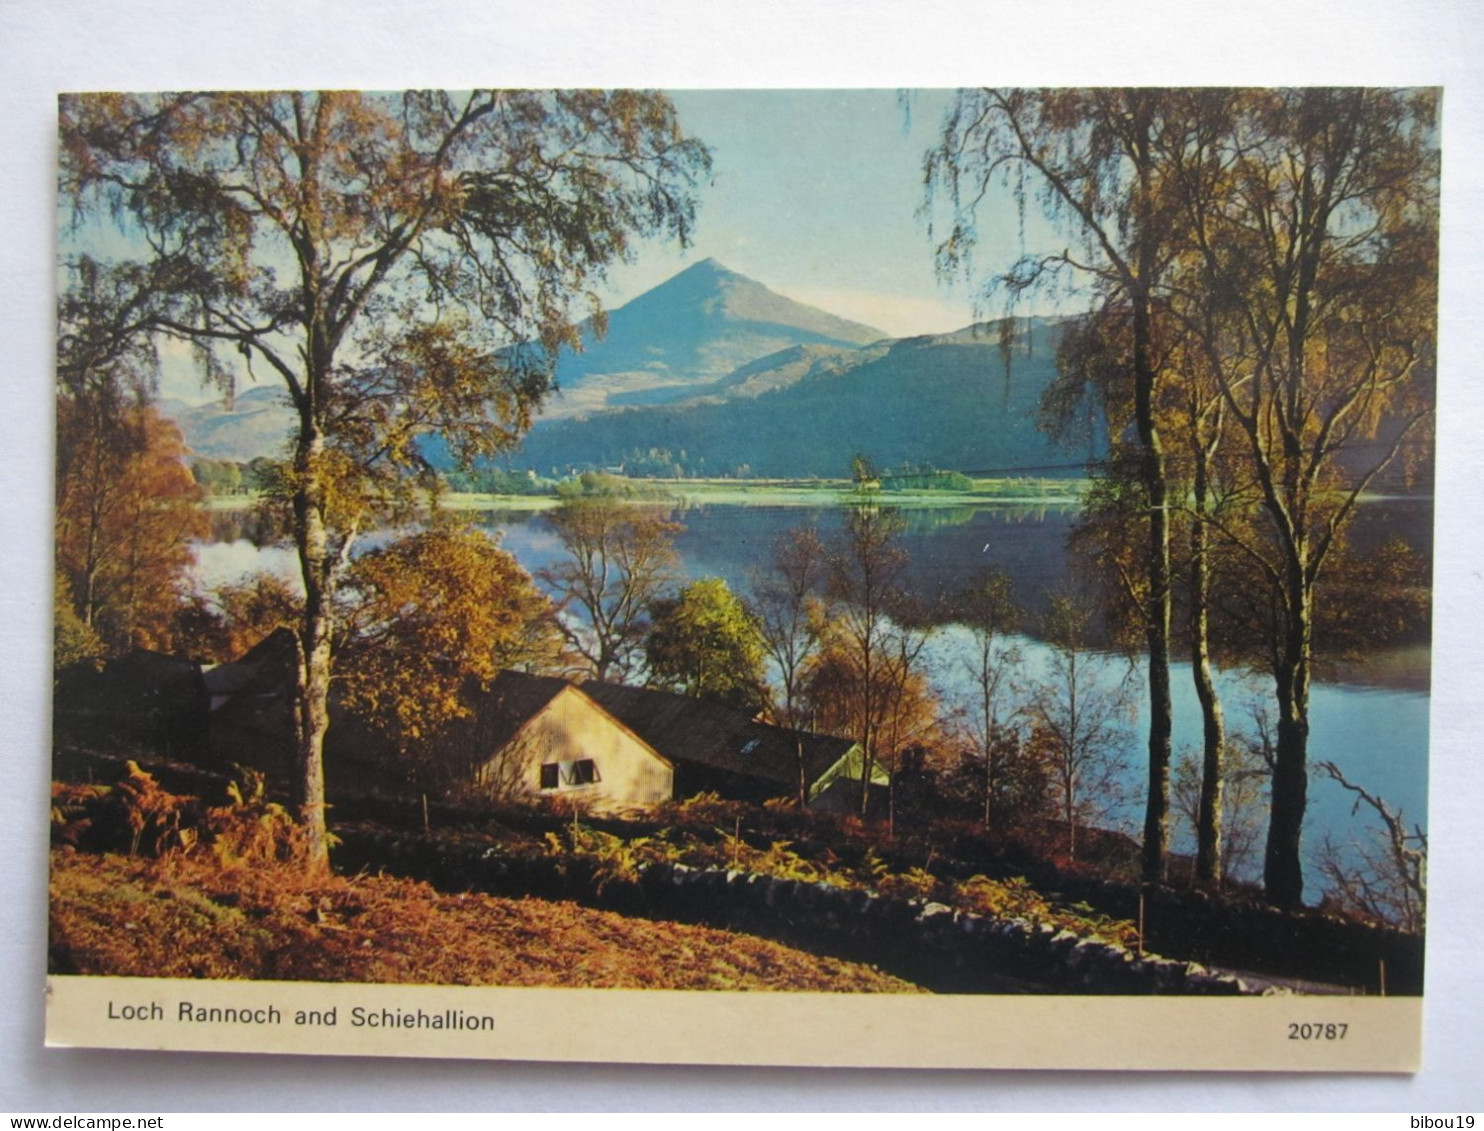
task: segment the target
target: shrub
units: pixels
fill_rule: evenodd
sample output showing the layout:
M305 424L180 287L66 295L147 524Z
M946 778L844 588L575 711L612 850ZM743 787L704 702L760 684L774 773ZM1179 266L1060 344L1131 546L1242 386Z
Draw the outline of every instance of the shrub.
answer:
M223 867L274 861L293 862L308 859L302 829L283 806L268 799L262 774L244 769L240 781L229 784L224 805L207 806L197 797L170 793L134 761L129 761L121 778L112 785L53 783L52 843L86 850L158 858L176 854L191 856L208 853Z
M283 806L268 799L263 774L253 771L243 771L243 782L229 784L227 804L207 810L203 824L206 845L222 866L280 861L289 862L308 860L308 849L304 829Z
M890 873L882 876L876 885L882 895L908 900L925 901L934 899L940 890L940 881L929 872L919 867L915 867L903 873Z
M130 759L121 778L111 786L54 784L52 816L54 842L97 851L111 851L131 855L159 856L174 849L188 849L196 843L198 814L186 812L196 806L196 799L171 793L161 788L152 776Z

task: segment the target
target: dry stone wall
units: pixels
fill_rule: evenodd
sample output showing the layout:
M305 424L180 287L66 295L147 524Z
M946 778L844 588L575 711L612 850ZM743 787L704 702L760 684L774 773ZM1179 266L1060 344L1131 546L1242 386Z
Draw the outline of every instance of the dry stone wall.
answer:
M510 856L498 850L362 828L343 830L336 860L344 867L381 867L391 873L420 878L447 890L479 890L498 895L567 899L632 914L709 924L761 935L876 966L944 992L1004 992L1239 995L1269 991L1234 976L1191 963L1135 953L1122 946L1040 924L968 914L937 903L887 898L872 892L719 869L697 869L677 864L652 864L641 869L636 883L607 882L582 859Z
M413 800L342 798L334 803L344 844L336 853L337 865L351 871L364 866L424 878L444 888L576 900L637 915L713 923L883 966L932 988L956 992L1071 990L1078 992L1166 992L1192 978L1194 992L1229 992L1208 986L1201 965L1176 961L1183 974L1146 957L1072 952L1066 938L1056 943L1024 924L985 925L960 915L956 930L973 941L940 946L933 939L955 936L940 923L941 911L917 921L927 907L889 900L895 911L852 909L857 892L792 890L784 880L742 882L686 879L682 870L667 884L665 868L650 869L641 885L606 884L580 861L515 857L467 845L453 853L448 841L418 836L424 810ZM1424 937L1340 919L1312 909L1295 912L1207 897L1201 892L1160 888L1144 891L1145 944L1153 951L1174 951L1206 963L1251 970L1376 993L1414 995L1423 990ZM1068 902L1085 901L1103 914L1132 920L1139 915L1140 888L1069 876L1022 861L1013 866L1038 888ZM77 749L57 749L53 774L60 780L110 781L122 773L123 759ZM153 761L145 766L167 790L207 797L221 796L229 779L191 766ZM501 824L538 836L552 828L550 815L501 813ZM430 807L435 825L452 828L482 815L436 804ZM610 831L634 836L635 826L616 823Z

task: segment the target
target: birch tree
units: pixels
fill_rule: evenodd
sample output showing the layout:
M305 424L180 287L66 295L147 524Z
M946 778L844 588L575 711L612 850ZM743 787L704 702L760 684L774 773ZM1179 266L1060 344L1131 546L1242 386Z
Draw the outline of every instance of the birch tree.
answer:
M1275 682L1276 746L1263 882L1269 900L1289 907L1303 902L1301 832L1307 803L1309 707L1315 632L1324 586L1364 492L1391 468L1401 474L1430 450L1437 301L1438 205L1437 92L1364 89L1240 91L1229 134L1177 170L1180 193L1187 203L1194 262L1180 303L1187 306L1259 498L1261 521L1250 531L1222 525L1224 535L1240 547L1269 590L1275 626L1267 659Z
M314 862L325 860L323 747L331 673L335 593L357 535L425 469L419 441L438 433L461 461L490 456L518 440L547 393L559 348L579 346L583 317L603 328L594 288L608 265L629 255L639 236L664 235L686 242L694 216L693 187L710 162L705 147L683 135L667 98L638 92L476 90L379 95L348 92L292 92L69 95L60 102L60 189L75 222L64 238L64 277L75 283L98 269L129 284L132 330L187 343L205 375L225 385L242 376L282 382L296 416L277 484L299 561L305 595L296 678L297 802Z
M992 285L1014 298L1026 292L1082 284L1126 315L1130 338L1126 368L1147 524L1140 614L1148 660L1148 781L1143 840L1143 875L1150 882L1164 878L1168 842L1172 710L1170 684L1171 591L1166 446L1156 407L1165 375L1155 348L1155 320L1175 250L1179 216L1161 169L1161 154L1185 128L1166 92L1155 89L997 90L962 91L945 122L940 143L927 156L925 172L930 191L946 192L952 208L949 225L934 232L940 272L974 276L973 255L994 188L1009 188L1023 213L1032 198L1062 226L1070 243L1059 252L1029 252L1007 267L991 273Z

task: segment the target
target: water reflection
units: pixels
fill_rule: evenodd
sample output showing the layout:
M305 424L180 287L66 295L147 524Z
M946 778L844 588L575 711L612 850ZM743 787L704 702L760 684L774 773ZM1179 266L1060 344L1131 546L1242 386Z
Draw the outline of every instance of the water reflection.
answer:
M1333 760L1351 777L1404 810L1409 821L1425 824L1428 727L1428 652L1425 645L1393 649L1365 663L1320 664L1311 702L1311 762ZM927 601L940 600L961 589L986 565L1002 569L1013 578L1017 600L1033 619L1045 608L1046 593L1068 580L1066 541L1077 513L1065 504L906 508L903 543L911 556L911 578ZM739 592L750 588L750 574L768 561L775 538L792 527L813 524L827 540L842 528L845 513L838 507L712 505L674 508L684 528L675 541L685 573L690 577L719 576ZM231 520L214 520L215 541L201 547L197 573L203 587L234 579L261 567L294 579L298 563L292 551L281 546L259 549L249 539L262 533L247 519ZM1361 507L1351 538L1363 550L1399 535L1429 559L1432 551L1431 502L1389 499ZM530 511L492 511L476 517L532 574L561 557L561 545L544 514ZM1312 774L1305 842L1311 853L1327 834L1344 841L1357 832L1349 795L1333 782ZM1233 734L1251 728L1252 703L1261 706L1272 697L1267 680L1236 671L1219 673L1218 681ZM970 693L959 657L965 630L950 627L939 634L932 647L933 672L948 701L966 701ZM1176 754L1200 747L1200 715L1188 665L1176 663L1173 670ZM1131 830L1137 830L1147 755L1140 736L1146 723L1142 717L1133 721L1128 739L1131 764L1129 798L1120 816ZM1046 646L1023 637L1024 680L1045 664ZM1307 890L1316 897L1320 886L1311 859ZM1176 840L1176 850L1189 851L1188 837ZM1141 664L1131 661L1132 678L1141 678Z
M1001 569L1013 579L1016 602L1026 611L1026 624L1034 626L1046 610L1049 594L1068 583L1071 568L1066 543L1078 515L1069 505L1025 505L904 508L900 513L906 524L901 540L910 557L909 578L925 605L941 605L966 587L986 567ZM767 565L775 539L793 527L812 524L827 541L843 528L844 510L840 507L695 505L674 509L674 518L685 525L675 541L686 575L723 577L734 590L747 591L754 571ZM1352 528L1351 539L1360 550L1372 549L1390 537L1402 537L1427 561L1432 553L1431 505L1425 500L1389 500L1363 505ZM1391 650L1365 661L1327 662L1320 665L1320 676L1332 681L1425 690L1427 685L1427 648L1410 646ZM505 545L533 572L562 553L546 518L537 511L491 511L478 518L487 530L503 532Z

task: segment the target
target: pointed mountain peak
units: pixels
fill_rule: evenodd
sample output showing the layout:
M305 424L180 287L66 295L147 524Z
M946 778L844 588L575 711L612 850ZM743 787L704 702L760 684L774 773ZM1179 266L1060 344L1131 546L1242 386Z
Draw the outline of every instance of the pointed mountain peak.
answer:
M672 295L678 292L696 292L704 290L715 290L726 285L739 285L763 286L746 276L729 268L714 257L708 257L685 268L639 297L639 301L657 292L662 296Z
M790 329L797 342L824 341L834 344L865 344L886 337L881 331L787 298L745 274L733 270L711 256L686 268L613 312L609 335L613 338L621 323L631 318L646 319L657 314L670 321L689 317L712 326L711 333L733 331L746 326Z
M595 411L611 405L658 404L681 400L745 364L792 346L817 345L835 348L854 348L883 339L881 331L786 297L709 257L689 266L609 313L606 336L589 338L582 353L564 353L557 368L563 396L544 411L546 420Z

